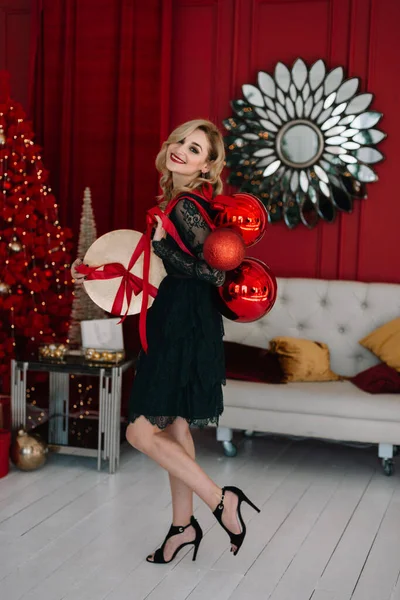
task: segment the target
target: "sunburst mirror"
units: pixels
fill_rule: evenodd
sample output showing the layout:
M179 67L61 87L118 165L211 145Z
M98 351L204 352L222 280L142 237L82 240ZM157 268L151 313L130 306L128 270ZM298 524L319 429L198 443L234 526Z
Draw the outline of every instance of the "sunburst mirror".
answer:
M352 212L354 198L366 198L366 184L378 180L372 165L384 159L384 155L374 147L387 136L375 127L382 117L382 113L368 109L373 99L372 93L357 94L360 78L345 79L343 68L338 66L328 73L324 61L318 60L309 68L299 57L291 69L279 61L275 67L274 76L262 71L258 73L258 86L247 84L242 86L243 98L230 102L235 115L222 122L229 133L225 138L227 153L226 165L231 170L227 182L259 197L265 203L271 223L283 219L290 229L301 223L311 228L321 220L333 222L338 211Z

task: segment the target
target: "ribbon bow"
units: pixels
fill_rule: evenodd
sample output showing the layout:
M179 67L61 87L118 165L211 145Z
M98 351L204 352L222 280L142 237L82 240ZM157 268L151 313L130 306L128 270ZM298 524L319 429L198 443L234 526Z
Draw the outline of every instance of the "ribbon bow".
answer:
M111 309L111 314L121 315L125 297L127 302L127 308L125 313L120 322L124 321L128 313L133 294L136 296L143 291L143 279L132 273L120 263L108 263L106 264L94 267L83 265L78 266L76 270L81 273L86 275L86 280L108 280L120 277L122 278ZM157 288L149 284L149 294L154 298L157 293ZM104 270L98 270L102 268Z

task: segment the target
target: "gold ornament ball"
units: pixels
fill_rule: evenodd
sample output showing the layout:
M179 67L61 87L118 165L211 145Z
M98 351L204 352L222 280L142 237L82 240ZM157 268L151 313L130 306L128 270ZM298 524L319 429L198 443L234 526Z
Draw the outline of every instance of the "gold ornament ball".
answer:
M39 347L39 358L63 358L66 353L68 348L65 344L61 343L52 343L50 344L44 344Z
M22 246L20 242L16 241L12 241L9 245L10 249L15 253L17 253L21 251L22 250Z
M10 291L10 286L4 282L0 281L0 295L7 295Z
M20 429L11 446L10 456L13 463L17 468L23 471L32 471L41 467L47 461L48 449L47 445L37 434L27 433L24 429Z
M50 354L48 346L44 345L39 347L39 357L44 358L45 358Z

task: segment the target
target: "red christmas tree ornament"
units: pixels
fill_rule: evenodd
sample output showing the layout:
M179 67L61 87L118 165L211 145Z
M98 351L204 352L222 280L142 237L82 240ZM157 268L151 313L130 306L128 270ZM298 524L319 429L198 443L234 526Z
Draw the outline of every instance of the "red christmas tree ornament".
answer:
M203 251L206 262L212 267L224 271L229 271L239 266L245 257L246 249L243 239L238 231L230 228L220 228L210 233L204 242Z
M227 318L234 321L246 323L254 321L259 319L266 315L272 308L276 300L277 292L277 285L275 277L267 265L258 259L254 258L245 258L240 266L231 271L226 273L226 279L224 285L217 288L220 300L219 305L220 312Z
M268 220L268 216L265 208L261 201L254 195L247 193L238 193L231 196L234 198L236 206L226 206L222 205L218 207L218 197L216 197L216 207L220 210L213 223L218 227L235 227L239 229L246 247L256 244L264 235Z

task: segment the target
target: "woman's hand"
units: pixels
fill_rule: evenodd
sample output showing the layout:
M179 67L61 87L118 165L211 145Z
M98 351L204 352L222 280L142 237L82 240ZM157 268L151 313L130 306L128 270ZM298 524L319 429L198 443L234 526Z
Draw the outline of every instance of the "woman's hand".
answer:
M85 275L81 274L76 271L76 267L80 266L83 262L82 259L78 258L72 263L71 268L71 273L72 277L75 281L76 284L81 285L82 285L85 279Z
M161 241L166 236L166 232L164 228L163 227L161 218L159 216L155 215L155 219L157 220L157 224L153 238L153 241Z

